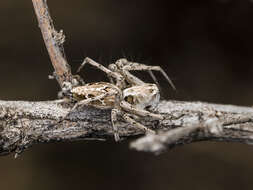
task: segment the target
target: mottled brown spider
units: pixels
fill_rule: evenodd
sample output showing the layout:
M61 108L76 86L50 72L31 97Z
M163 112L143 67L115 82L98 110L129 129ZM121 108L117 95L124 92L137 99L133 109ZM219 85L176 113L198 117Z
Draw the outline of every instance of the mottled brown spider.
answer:
M89 58L86 58L79 68L78 72L82 69L85 64L89 64L105 72L111 81L111 83L105 82L88 83L88 84L71 88L73 87L67 82L64 87L66 92L70 92L70 96L77 102L71 110L72 111L82 104L91 105L101 108L108 108L112 109L111 114L111 119L115 140L119 141L120 139L118 131L118 126L116 125L117 117L120 116L127 122L142 130L145 130L146 132L155 133L154 131L146 127L133 119L136 117L148 117L157 120L163 120L163 115L152 113L146 110L148 108L155 108L159 102L160 98L159 90L156 84L146 83L141 80L130 73L131 70L148 70L155 82L158 83L151 70L156 70L161 72L169 82L173 88L175 88L172 82L164 71L158 66L147 66L143 64L129 62L125 59L120 59L114 64L112 64L107 68Z

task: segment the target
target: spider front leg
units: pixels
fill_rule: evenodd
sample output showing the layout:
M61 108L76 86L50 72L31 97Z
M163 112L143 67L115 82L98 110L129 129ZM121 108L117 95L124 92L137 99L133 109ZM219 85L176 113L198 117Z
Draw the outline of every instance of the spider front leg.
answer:
M106 73L108 77L110 80L111 82L113 77L116 81L116 85L121 89L123 86L124 79L122 75L116 72L114 72L109 69L108 69L102 65L87 57L86 57L83 62L78 69L77 72L80 72L81 70L85 65L85 64L89 64L93 66Z
M125 80L132 86L141 85L145 83L140 79L133 75L129 72L126 70L121 69L127 64L128 64L128 61L125 59L120 59L118 60L117 60L115 64L110 64L108 67L111 71L119 73L123 75ZM128 86L124 83L125 85L124 87ZM111 78L110 81L112 81Z
M155 82L157 85L158 83L158 82L155 76L152 71L157 71L161 72L161 73L166 79L172 87L175 91L176 90L175 86L172 81L163 69L159 66L149 66L147 65L134 62L130 62L125 59L119 59L115 64L119 67L126 76L129 75L127 71L148 71L152 78Z
M86 65L84 64L89 64L101 70L107 74L111 72L111 71L102 65L96 62L90 58L88 57L86 57L83 62L79 67L77 71L78 72L82 71L80 70Z
M152 72L153 71L160 71L161 73L169 83L174 90L176 90L176 88L173 82L172 81L163 69L159 66L149 66L142 64L137 63L133 63L133 67L132 65L128 65L123 67L123 70L132 71L130 70L135 70L135 71L137 70L142 71L146 70L150 72L149 73L155 82L158 83L156 78Z

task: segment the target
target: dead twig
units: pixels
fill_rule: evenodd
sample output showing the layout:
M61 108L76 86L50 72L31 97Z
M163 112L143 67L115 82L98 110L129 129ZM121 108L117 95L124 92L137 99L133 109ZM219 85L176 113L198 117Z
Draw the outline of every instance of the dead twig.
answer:
M63 83L64 82L68 82L72 83L72 77L71 70L69 65L64 57L63 42L64 44L65 38L65 37L62 30L59 32L56 31L53 24L53 20L51 19L46 0L32 0L34 8L42 34L43 38L49 54L52 63L55 70L55 72L54 76L57 80L60 86L62 87Z

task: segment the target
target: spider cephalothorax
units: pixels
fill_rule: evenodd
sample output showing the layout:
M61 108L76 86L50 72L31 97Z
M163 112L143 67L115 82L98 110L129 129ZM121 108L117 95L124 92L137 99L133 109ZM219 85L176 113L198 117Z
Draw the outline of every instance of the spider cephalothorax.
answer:
M75 87L70 89L71 97L77 102L72 109L73 110L80 105L86 104L95 106L101 108L112 108L111 117L115 140L117 141L120 140L118 132L118 128L116 124L117 118L119 115L127 122L141 129L154 134L154 131L146 127L140 123L134 120L132 116L143 117L148 117L154 119L159 120L163 119L163 115L152 113L145 109L151 108L155 108L159 102L160 96L159 90L156 84L146 83L136 77L127 71L130 70L139 70L140 66L144 70L151 70L156 67L147 66L143 64L134 63L136 69L129 69L131 64L124 62L125 67L119 66L116 64L110 66L109 69L98 63L97 63L89 58L86 58L80 67L79 70L87 63L92 65L105 72L113 83L103 82L89 83L85 85ZM124 68L128 65L128 70ZM169 79L165 72L165 77ZM157 83L156 78L152 78L156 81Z

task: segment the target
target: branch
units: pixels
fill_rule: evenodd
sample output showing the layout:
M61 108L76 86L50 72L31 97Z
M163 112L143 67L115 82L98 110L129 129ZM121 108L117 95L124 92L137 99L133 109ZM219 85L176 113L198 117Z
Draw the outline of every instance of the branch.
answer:
M71 112L63 122L57 123L60 120L70 111L70 107L58 101L33 102L15 101L0 101L0 155L10 154L12 152L20 153L25 149L35 144L40 143L81 140L98 140L113 139L113 135L110 116L110 110L103 110L88 106L84 106L73 112ZM222 105L194 102L162 101L154 111L164 115L165 119L161 121L150 121L142 118L141 122L148 127L158 131L168 131L157 136L149 136L131 145L139 150L155 150L154 152L160 151L168 146L189 143L202 140L212 140L223 141L240 142L248 144L253 143L253 108L245 107ZM119 135L124 138L132 137L145 133L123 122L120 122ZM179 131L189 129L186 136ZM169 138L165 135L173 131L173 135ZM140 144L149 145L142 149ZM153 147L157 145L162 148ZM193 128L202 130L192 130ZM178 138L172 138L178 135ZM152 144L153 148L149 148Z
M32 0L35 11L42 34L43 38L51 60L51 62L55 70L55 76L60 86L62 87L63 82L71 82L72 84L72 77L71 70L69 65L64 57L63 42L64 44L65 37L62 31L58 32L56 31L54 27L53 22L50 16L46 0Z
M159 108L159 112L171 115L171 120L166 124L174 127L174 129L164 132L160 132L155 135L147 135L130 144L131 148L141 151L151 152L157 154L162 152L177 145L182 145L198 141L209 140L216 141L237 142L241 142L247 144L253 144L253 108L228 105L209 104L205 103L197 102L188 103L184 102L168 102Z

